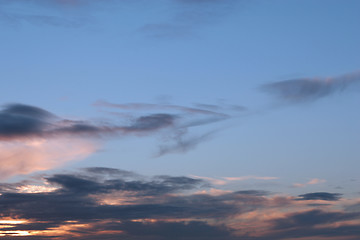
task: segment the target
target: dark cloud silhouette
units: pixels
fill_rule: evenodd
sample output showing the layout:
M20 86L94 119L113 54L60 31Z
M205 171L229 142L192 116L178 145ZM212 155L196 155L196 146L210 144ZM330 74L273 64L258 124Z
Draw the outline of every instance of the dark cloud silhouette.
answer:
M350 213L346 212L336 211L312 210L308 211L288 214L288 216L283 218L271 220L273 227L269 234L265 237L264 237L258 239L279 239L300 238L304 238L306 237L314 239L319 238L327 238L333 239L337 237L339 239L346 239L346 237L351 237L351 239L357 239L360 235L360 225L359 223L351 225L343 224L338 224L344 221L351 220L358 220L360 216L359 212ZM331 226L332 223L338 223L337 225Z
M252 225L269 226L266 231L252 235L244 228L249 222L250 216L262 216L262 210L281 211L284 207L288 213L292 206L296 208L300 201L293 201L286 197L272 197L270 193L262 190L242 190L234 192L224 192L215 195L207 194L201 191L211 186L208 182L190 177L161 175L162 176L147 177L123 170L107 168L88 168L77 172L48 175L43 175L47 187L57 187L51 191L25 192L20 192L21 187L35 185L30 180L17 183L9 183L0 185L0 218L25 219L30 220L18 223L0 223L0 231L10 238L18 231L36 232L46 231L46 239L108 239L157 240L177 239L186 240L224 239L229 240L252 239L262 240L267 239L284 239L306 237L329 236L341 238L347 236L360 237L359 225L347 225L342 222L360 219L360 212L333 211L321 206L300 212L290 212L282 217L266 218L262 224L258 218L252 219ZM37 237L29 235L25 239L42 239L41 235ZM328 227L334 223L337 227ZM58 229L62 229L59 236Z
M312 226L328 223L336 222L342 220L354 219L360 215L358 214L338 212L325 212L321 210L312 210L308 211L299 213L291 214L287 217L283 219L279 219L275 221L275 228L278 229L291 228L299 226L299 227Z
M318 200L333 201L337 201L341 199L342 194L338 193L318 192L314 192L316 193L310 193L299 195L297 199L296 197L296 200Z
M339 77L323 79L307 78L286 80L263 85L260 89L271 94L279 98L279 99L291 102L299 102L310 101L318 99L339 92L343 91L352 85L360 82L360 73L355 73Z
M0 213L2 217L10 217L15 216L19 218L32 219L31 223L18 224L10 228L6 226L0 226L0 231L24 230L28 231L53 229L60 226L69 225L75 221L82 224L94 224L96 229L86 230L82 233L86 236L86 231L93 236L97 235L96 226L99 232L106 229L110 231L120 230L124 233L121 235L133 239L164 239L168 238L177 239L221 239L221 237L231 237L231 230L221 225L212 226L203 221L181 221L186 218L221 218L238 211L235 203L231 204L226 202L243 199L249 201L248 197L237 194L229 194L219 197L207 195L188 195L184 196L168 195L170 193L178 193L207 185L204 181L187 177L157 176L147 180L141 180L139 175L129 173L121 170L101 168L91 168L75 174L57 174L46 177L47 184L58 187L54 192L28 193L22 193L16 192L16 187L2 188L0 203ZM110 205L99 203L110 194L120 195L127 192L129 198L133 198L126 204L120 204ZM137 219L160 219L155 222L132 222ZM133 180L127 180L121 177L124 173ZM140 233L136 230L139 226L144 230ZM179 219L180 221L173 221L170 219ZM62 239L77 239L71 237ZM109 173L113 177L109 179Z
M231 230L223 226L210 226L204 222L196 221L189 222L171 222L173 223L165 222L151 223L147 224L136 222L127 222L122 225L122 229L129 235L138 237L140 239L161 239L165 240L170 239L192 239L196 240L227 239L234 238L231 233Z
M103 133L114 130L106 126L97 126L90 123L86 123L85 121L75 121L62 119L47 111L37 107L21 104L11 104L5 106L0 112L0 139L5 140L9 138L34 137L38 136L47 137L59 134L92 134Z
M5 107L0 113L0 138L14 137L21 136L26 136L36 134L41 134L48 124L47 122L52 115L46 111L36 107L19 104L13 104Z
M0 139L4 141L8 141L12 139L34 137L55 138L59 136L66 136L89 137L96 139L104 137L111 137L131 135L145 135L154 134L161 132L167 140L171 140L168 146L161 145L160 155L171 152L185 152L193 148L201 142L206 140L213 132L209 132L199 136L187 137L186 135L190 127L195 127L209 124L229 119L229 115L221 112L217 112L199 108L195 108L173 105L164 105L137 103L135 104L111 104L102 102L95 105L99 106L112 107L122 110L129 110L133 112L127 115L134 115L130 119L122 117L116 119L108 120L107 123L82 120L76 120L64 119L38 107L30 106L22 104L14 104L6 105L0 112ZM157 112L141 115L135 112L140 110L145 112L151 110L169 111L169 113ZM124 120L122 124L116 123L120 120ZM113 124L108 122L114 122ZM165 131L161 130L168 129Z

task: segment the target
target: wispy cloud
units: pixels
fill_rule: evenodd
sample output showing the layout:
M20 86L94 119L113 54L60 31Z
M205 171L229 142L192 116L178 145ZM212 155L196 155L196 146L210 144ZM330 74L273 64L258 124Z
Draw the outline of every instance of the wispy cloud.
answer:
M144 24L139 30L141 32L150 37L161 38L181 38L194 36L200 26L209 25L218 23L235 9L240 1L228 0L224 1L210 0L175 0L170 3L169 12L173 13L166 19L162 21Z
M305 187L309 185L313 185L325 183L327 181L323 179L313 178L315 179L312 179L305 183L295 183L291 186L297 188L301 188Z
M47 1L37 0L31 0L27 1L21 0L14 0L10 1L0 1L0 21L9 24L14 25L33 24L31 25L43 26L45 25L55 27L75 28L80 27L86 25L89 21L88 17L82 15L80 11L77 11L77 14L64 14L65 8L70 7L72 8L82 6L84 5L85 1L67 0L51 0Z
M139 31L147 36L161 38L181 38L193 35L195 29L202 25L216 22L231 12L238 1L231 0L219 1L172 0L165 3L141 1L142 0L130 1L119 1L109 0L105 1L95 0L91 1L85 0L8 0L4 0L0 2L0 21L9 24L15 24L20 25L24 24L41 25L45 25L53 27L62 27L71 28L85 26L101 20L95 18L102 16L96 16L98 9L113 9L118 8L120 12L124 6L134 8L135 13L143 9L144 4L148 4L148 8L153 10L162 9L166 6L168 9L167 13L168 17L162 20L163 16L152 22L145 22L139 27L134 26L134 30L138 29Z
M274 180L279 179L278 177L274 177L260 176L255 176L251 175L251 176L234 177L224 177L225 180L230 181L237 181L254 180Z
M112 114L112 118L105 121L79 120L65 119L38 107L21 104L7 104L0 111L0 163L5 166L0 170L1 178L6 178L18 174L26 174L34 171L50 169L72 160L81 159L96 151L100 147L100 143L109 138L129 136L136 136L140 137L160 134L159 150L156 157L171 153L182 153L191 150L214 135L214 130L205 129L201 134L194 135L191 130L226 120L231 116L221 111L212 111L205 109L173 105L163 105L139 103L135 104L112 104L103 102L95 104L99 107L107 109L116 109L118 114ZM120 112L124 110L128 112L124 115Z
M265 181L269 180L273 180L280 179L277 177L272 177L260 176L256 176L250 175L252 176L233 177L224 177L214 178L210 177L200 176L191 175L191 177L192 177L205 180L210 182L215 185L225 185L235 181L239 181L256 180L261 180Z
M360 83L360 72L354 73L338 77L324 78L311 78L293 79L276 82L263 85L260 89L282 100L294 103L309 101L313 101L318 99L324 97L337 93L343 92L348 88Z
M130 103L124 104L119 104L109 103L105 101L97 101L94 105L108 111L109 108L123 111L127 111L125 115L131 120L132 122L131 126L118 128L125 133L136 133L140 134L149 130L158 130L166 128L166 132L163 132L163 138L167 140L160 144L158 152L155 156L161 156L165 154L186 152L194 148L201 143L213 137L217 130L217 129L206 130L199 134L195 135L191 134L191 129L195 127L199 128L203 126L208 126L231 118L233 114L238 113L239 108L234 109L227 106L215 105L217 109L209 109L208 104L204 104L204 107L198 104L194 107L190 107L177 105L167 104ZM149 112L150 115L145 116L135 117L140 112ZM124 116L124 114L120 112L120 116ZM117 111L115 115L119 116ZM244 107L241 111L245 111Z

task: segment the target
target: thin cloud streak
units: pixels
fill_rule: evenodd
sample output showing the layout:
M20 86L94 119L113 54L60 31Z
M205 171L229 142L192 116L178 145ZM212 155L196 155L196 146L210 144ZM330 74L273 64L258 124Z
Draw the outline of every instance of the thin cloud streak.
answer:
M292 186L292 187L297 188L301 188L305 187L309 185L314 185L321 184L326 182L326 180L322 179L315 178L313 179L312 179L305 183L294 183Z
M257 180L262 180L264 181L280 179L278 177L274 177L258 176L251 176L233 177L224 177L214 178L201 176L191 175L191 177L192 177L205 180L210 182L215 185L226 185L232 183L230 182L238 181Z
M310 193L299 195L297 199L296 197L296 200L319 200L332 201L336 201L340 200L342 194L336 193L320 192L316 192L314 193Z
M355 85L360 83L360 75L359 71L354 73L338 77L328 78L313 78L293 79L276 82L263 85L260 89L276 97L281 100L292 103L297 103L309 101L314 101L320 98L326 97L336 93L342 92L351 87L354 87Z
M164 137L166 144L163 143L159 145L159 149L155 156L158 157L171 153L183 153L193 149L201 143L208 140L215 135L216 130L208 130L203 133L195 135L191 135L191 128L205 126L227 120L230 118L234 111L232 108L223 107L219 105L216 110L209 110L208 107L189 107L176 105L166 104L131 103L123 104L116 104L103 101L98 101L93 105L100 108L108 108L131 112L127 113L128 117L135 115L140 111L155 112L148 115L153 117L134 117L129 119L135 119L132 127L124 128L120 129L130 133L132 129L136 129L138 133L142 133L142 128L136 127L141 120L152 126L161 126L161 128L167 128ZM150 120L154 124L149 124ZM164 113L165 110L169 113Z
M263 176L265 177L261 176L243 176L241 177L224 177L225 180L230 181L238 181L255 180L275 180L280 178L277 177L269 177Z

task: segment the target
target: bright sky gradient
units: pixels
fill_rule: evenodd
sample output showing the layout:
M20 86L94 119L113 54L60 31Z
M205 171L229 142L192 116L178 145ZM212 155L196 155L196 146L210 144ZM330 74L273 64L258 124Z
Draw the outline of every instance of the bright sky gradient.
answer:
M0 104L0 236L30 239L79 239L180 240L298 239L335 240L360 239L360 192L359 188L360 98L360 0L253 0L0 0L0 77L1 87Z

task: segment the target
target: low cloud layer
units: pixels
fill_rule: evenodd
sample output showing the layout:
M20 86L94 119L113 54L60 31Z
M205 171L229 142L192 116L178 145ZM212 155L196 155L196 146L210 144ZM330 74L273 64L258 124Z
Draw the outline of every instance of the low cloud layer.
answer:
M77 172L46 175L38 178L17 183L0 184L0 235L5 236L26 236L26 239L115 239L120 238L136 240L158 240L177 239L188 240L211 239L215 240L266 239L290 239L304 237L324 239L335 237L343 239L360 237L360 232L354 230L360 227L360 212L341 210L342 201L329 201L333 204L313 207L307 203L318 201L320 196L330 195L334 197L339 195L327 193L312 193L300 195L308 201L300 201L296 197L275 195L269 192L261 190L219 191L215 194L203 191L213 186L205 180L190 177L165 175L149 177L122 170L106 168L88 168Z
M331 78L311 78L293 79L287 80L266 84L261 87L262 90L284 101L295 103L299 102L312 101L337 93L343 92L343 91L360 83L360 73L354 73L343 76Z
M340 199L342 194L336 193L320 192L316 192L314 193L310 193L299 195L299 199L298 197L297 200L319 200L332 201L336 201Z

